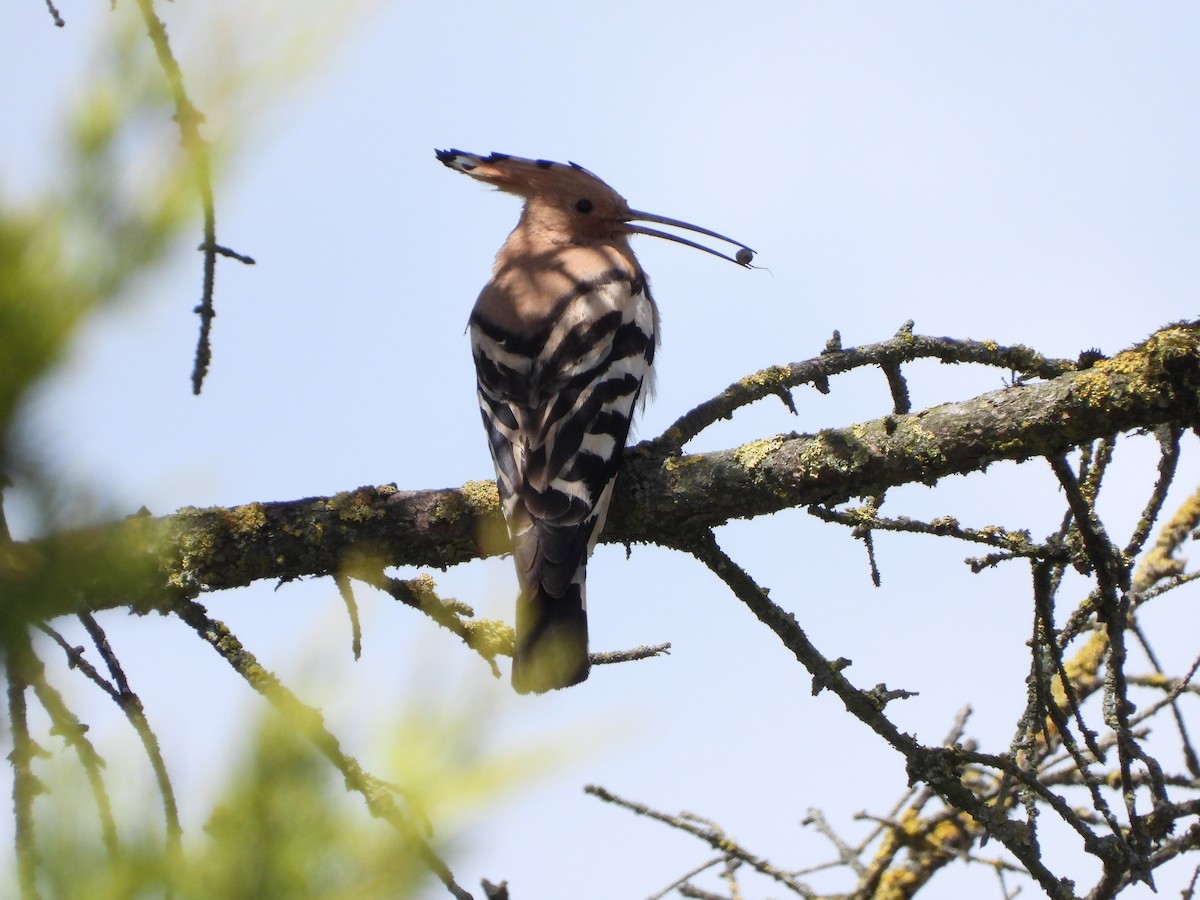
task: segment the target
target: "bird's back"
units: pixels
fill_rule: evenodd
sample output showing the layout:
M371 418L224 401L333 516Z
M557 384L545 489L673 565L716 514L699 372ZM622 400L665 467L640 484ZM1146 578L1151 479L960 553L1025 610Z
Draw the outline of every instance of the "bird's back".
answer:
M521 587L517 610L513 684L520 691L539 691L568 686L586 678L588 669L585 576L587 558L602 527L636 403L650 375L657 335L656 312L644 277L632 257L608 248L569 247L527 265L521 260L500 260L471 317L470 331L478 378L479 395Z

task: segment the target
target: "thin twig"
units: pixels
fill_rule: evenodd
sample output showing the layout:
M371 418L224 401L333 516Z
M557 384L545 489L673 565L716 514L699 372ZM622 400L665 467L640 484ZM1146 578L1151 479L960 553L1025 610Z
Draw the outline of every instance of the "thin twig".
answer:
M1035 633L1034 659L1040 659L1040 652L1044 650L1053 664L1053 675L1038 668L1037 686L1043 691L1044 705L1059 732L1059 737L1070 750L1075 746L1069 728L1069 723L1063 712L1063 705L1074 719L1086 746L1096 759L1103 760L1103 755L1096 742L1097 735L1084 721L1075 684L1067 670L1054 624L1054 593L1051 582L1051 566L1042 560L1032 565L1034 601L1040 627ZM1061 704L1054 695L1054 677L1058 677L1058 684L1062 691L1063 699ZM1078 750L1072 750L1073 755L1085 770L1087 765L1078 755Z
M45 0L46 6L48 11L52 17L53 22L55 26L60 28L65 27L66 24L52 0Z
M29 641L27 633L14 627L8 638L3 656L6 671L9 718L13 748L9 757L15 771L12 789L18 881L23 900L37 900L40 896L36 884L37 856L34 832L33 798L44 789L32 770L32 759L41 752L30 736L25 693L30 681L26 675Z
M1048 358L1021 345L1003 346L992 343L912 334L910 323L906 323L909 329L886 341L854 348L842 348L839 341L828 346L820 358L764 369L731 385L719 395L701 404L678 419L661 435L648 443L648 451L664 454L675 453L699 433L716 422L730 417L735 410L777 393L780 388L792 388L807 384L827 392L829 376L864 367L907 362L921 358L935 358L947 363L977 363L1045 378L1051 378L1076 369L1076 361Z
M623 651L589 652L589 660L591 665L605 665L652 658L660 656L669 655L671 646L670 642L656 645L644 645Z
M1131 725L1142 721L1160 709L1164 703L1170 705L1180 739L1185 762L1190 773L1194 776L1200 777L1200 761L1189 737L1182 713L1177 701L1182 692L1189 687L1192 679L1200 666L1200 656L1193 663L1186 676L1171 688L1167 696L1148 710L1131 717ZM1155 671L1162 680L1167 680L1157 656L1136 618L1131 624L1132 629Z
M150 725L139 697L131 690L119 661L108 642L104 631L90 614L84 613L79 618L108 668L112 681L104 677L83 655L83 647L70 645L58 631L43 623L39 623L38 628L53 639L65 652L70 667L78 670L99 687L118 705L137 734L153 770L163 805L165 823L166 847L169 871L173 878L182 863L182 832L175 795L157 737Z
M823 505L815 504L805 508L809 514L824 521L840 524L848 527L884 531L954 537L960 540L1003 548L1007 551L1007 558L1068 559L1066 551L1046 544L1034 544L1027 530L1009 530L994 526L988 526L980 529L962 526L958 519L952 516L944 516L925 521L902 516L882 517L877 514L877 508L871 504L843 509L836 509Z
M692 835L708 843L712 848L721 852L726 859L732 858L741 861L802 897L815 897L814 893L805 885L795 880L793 876L743 848L714 826L704 827L697 825L695 817L686 815L674 816L657 811L643 804L621 798L605 788L595 785L587 785L584 789L585 793L622 807L636 814L650 818Z
M182 831L175 794L157 736L151 727L140 698L131 688L119 660L110 645L103 629L90 613L83 613L79 617L109 671L117 690L116 700L137 734L153 770L163 806L168 862L172 876L178 873L183 861Z
M191 160L203 210L203 238L201 249L204 255L202 297L194 311L200 316L201 323L192 375L193 393L199 395L211 360L211 326L216 314L213 302L216 261L218 255L227 256L248 264L254 264L253 258L234 253L218 244L216 238L215 213L209 145L199 131L204 118L188 97L180 67L172 52L165 25L154 10L153 0L136 0L174 101L176 121L179 127L183 146Z
M685 883L679 887L679 892L682 897L690 898L688 900L736 900L726 895L722 895Z
M333 574L335 584L346 608L351 627L352 643L352 653L355 660L360 659L362 650L362 633L357 604L354 596L350 578L341 572Z
M1124 672L1126 657L1124 636L1129 612L1129 571L1117 549L1108 538L1083 488L1063 456L1047 458L1063 489L1082 542L1083 552L1093 568L1100 595L1097 613L1105 625L1109 649L1105 678L1105 719L1118 736L1117 746L1124 799L1131 831L1139 851L1148 839L1141 827L1132 782L1132 760L1142 754L1130 734L1129 717L1131 708ZM1151 878L1143 867L1140 855L1135 852L1126 862L1147 880ZM1133 850L1117 831L1122 844Z
M96 805L103 841L110 859L116 859L120 851L118 837L110 800L101 772L105 764L93 745L86 737L87 728L70 710L61 694L46 681L44 667L40 660L31 654L29 658L29 671L30 683L38 700L49 716L53 726L53 733L57 733L74 750L87 779Z
M433 579L427 575L420 575L413 579L403 580L386 575L380 567L361 567L352 572L353 576L387 593L400 602L420 611L457 636L488 663L495 678L501 675L496 660L501 655L512 656L513 629L505 623L495 620L474 620L474 611L470 606L453 598L444 599L437 595Z
M448 866L400 810L389 787L363 770L357 760L344 752L337 737L327 729L320 711L304 703L258 661L223 624L210 618L200 604L190 601L179 605L176 613L208 643L259 693L267 700L340 771L347 786L362 795L371 814L386 821L415 848L423 861L457 900L471 900L471 895L457 884Z
M726 858L723 854L701 864L683 875L661 890L649 896L646 900L659 900L697 875L723 862Z
M1135 573L1134 580L1140 600L1149 595L1149 588L1171 578L1195 578L1195 572L1190 576L1183 576L1183 562L1173 557L1175 553L1190 536L1200 523L1200 487L1197 487L1175 512L1160 528L1153 545L1144 555Z
M829 824L824 815L819 809L809 808L805 817L801 822L802 825L811 826L832 844L837 853L839 863L853 870L856 874L860 875L864 873L866 868L860 860L861 848L852 847L843 840L838 835Z
M1106 473L1113 457L1117 437L1110 435L1102 438L1093 443L1090 457L1085 455L1086 465L1081 465L1079 477L1081 493L1089 506L1094 509L1095 502L1100 490L1103 478Z
M907 383L901 372L900 358L893 356L884 359L880 366L886 377L893 402L893 412L898 415L903 415L911 412L911 400L908 389ZM907 320L897 332L895 337L902 341L912 340L915 323L913 320Z
M1045 865L1026 825L1007 819L1002 810L981 801L961 780L961 757L967 759L966 750L923 747L908 734L900 732L868 694L857 689L841 673L846 664L829 661L816 650L793 616L770 601L766 592L721 550L711 532L703 532L683 547L708 566L759 619L776 634L813 676L815 694L827 688L836 694L849 711L905 756L910 779L929 783L949 805L967 812L1014 854L1052 900L1073 900L1072 895ZM1070 808L1059 798L1047 791L1046 798L1060 813L1070 815ZM1010 771L1016 769L1005 761L1004 767ZM1023 781L1028 779L1027 773L1018 772Z
M1174 425L1163 425L1154 430L1160 445L1160 454L1157 479L1140 517L1123 552L1126 559L1132 559L1140 553L1161 511L1174 478L1178 463L1180 431L1179 427Z

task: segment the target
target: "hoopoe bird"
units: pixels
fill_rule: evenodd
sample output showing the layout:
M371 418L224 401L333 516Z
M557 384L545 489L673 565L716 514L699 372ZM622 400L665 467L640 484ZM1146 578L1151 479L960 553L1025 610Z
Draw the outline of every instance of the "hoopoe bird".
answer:
M496 257L492 276L477 298L468 326L478 382L478 398L494 464L518 579L512 685L519 693L542 692L581 683L589 674L585 579L587 560L603 527L635 407L650 389L659 318L645 274L628 243L630 234L646 234L680 242L747 267L755 255L750 248L715 232L680 221L635 210L605 182L578 165L520 158L498 153L483 156L452 149L435 152L444 165L525 200L519 221ZM638 225L634 221L672 226L720 239L740 248L734 258L680 236Z

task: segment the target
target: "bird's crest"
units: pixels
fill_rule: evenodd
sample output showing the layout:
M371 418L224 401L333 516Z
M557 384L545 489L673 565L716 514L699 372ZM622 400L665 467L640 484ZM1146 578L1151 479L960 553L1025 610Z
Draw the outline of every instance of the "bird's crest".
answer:
M506 192L522 196L530 206L560 229L586 235L590 233L641 234L662 238L687 245L749 268L755 252L742 243L711 230L676 219L631 209L623 197L596 175L575 163L562 163L541 159L530 159L494 152L486 156L451 149L435 151L438 160L447 166ZM738 247L736 254L731 256L675 234L631 223L641 221L665 225L713 237Z

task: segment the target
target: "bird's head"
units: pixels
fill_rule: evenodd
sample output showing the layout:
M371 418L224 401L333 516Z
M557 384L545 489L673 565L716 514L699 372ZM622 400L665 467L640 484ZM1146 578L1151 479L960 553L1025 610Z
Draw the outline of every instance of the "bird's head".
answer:
M445 165L506 192L521 196L526 203L521 222L526 226L576 241L608 241L634 234L645 234L685 244L747 267L753 259L754 251L742 244L713 231L678 220L631 209L625 199L602 180L577 164L528 159L499 153L483 156L453 149L435 151L438 159ZM725 241L739 248L734 257L679 236L633 223L652 222L692 231Z

